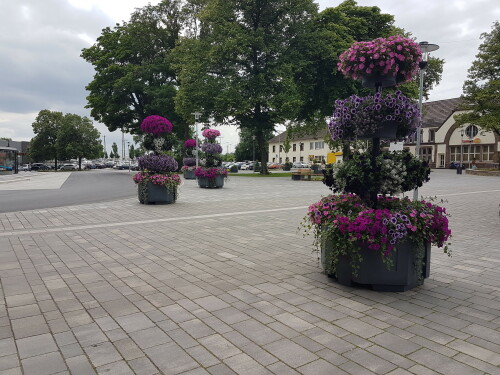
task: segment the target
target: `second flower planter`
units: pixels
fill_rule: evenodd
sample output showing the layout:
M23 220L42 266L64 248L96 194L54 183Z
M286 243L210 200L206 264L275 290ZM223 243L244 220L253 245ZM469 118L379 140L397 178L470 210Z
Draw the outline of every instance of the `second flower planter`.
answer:
M221 175L218 175L214 178L200 177L196 178L198 179L198 184L200 188L222 188L224 184L224 179L225 177Z

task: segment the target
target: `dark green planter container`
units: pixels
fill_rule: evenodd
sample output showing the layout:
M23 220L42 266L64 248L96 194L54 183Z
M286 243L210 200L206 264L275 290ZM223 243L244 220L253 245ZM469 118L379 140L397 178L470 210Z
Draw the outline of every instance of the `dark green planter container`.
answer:
M141 184L138 185L138 196L140 203L145 204L172 204L176 202L177 196L177 189L172 191L164 186L158 185L148 182L146 188L145 192L141 192Z
M430 268L431 250L430 243L424 244L423 258L422 263L418 261L416 246L412 243L407 241L397 245L397 251L393 252L393 266L390 270L382 261L379 252L368 249L362 249L362 254L363 260L360 264L357 277L353 275L349 256L344 256L340 258L337 266L336 274L328 275L336 278L339 283L346 286L360 286L369 287L375 290L380 291L397 292L406 291L416 287L423 283L423 279L428 278L430 274ZM321 262L324 270L325 268L325 260L328 256L328 251L332 250L332 243L327 243L321 249Z
M184 179L189 180L196 179L196 176L194 174L194 170L190 171L184 171L183 174Z
M217 175L215 178L211 179L203 177L199 177L197 178L199 187L202 188L222 188L224 184L224 181L225 177L221 175Z
M283 171L290 171L291 169L291 167L289 166L284 166L283 169Z

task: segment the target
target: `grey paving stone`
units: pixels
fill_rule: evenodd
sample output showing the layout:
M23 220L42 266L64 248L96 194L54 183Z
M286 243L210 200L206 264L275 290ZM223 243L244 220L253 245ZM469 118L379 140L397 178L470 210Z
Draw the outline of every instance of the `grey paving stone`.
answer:
M215 334L210 336L202 338L198 341L208 350L217 357L222 360L238 354L242 351L239 349L222 336L218 334Z
M431 368L445 375L469 375L482 374L482 372L462 363L440 354L432 351L426 348L423 348L416 352L409 355L408 357L414 361L426 367Z
M255 320L251 319L249 320L233 324L233 328L248 338L252 341L259 345L264 345L281 339L283 336L277 333L277 332L258 322Z
M226 359L224 361L225 364L238 374L245 375L254 375L252 374L261 375L269 375L273 374L245 353L242 353Z
M390 333L385 332L381 334L373 337L370 340L387 349L395 352L401 355L406 355L411 353L421 348L422 347L410 341L403 339L398 336L394 335Z
M49 328L45 320L42 315L37 315L35 316L17 319L11 321L15 337L18 339L24 338L37 335L45 334L50 332Z
M301 374L308 375L346 375L347 373L339 368L326 361L322 359L318 359L318 360L298 368Z
M152 327L150 328L144 329L130 333L130 337L134 340L141 349L145 349L151 347L162 344L172 341L168 335L163 332L160 328L156 327Z
M141 313L132 314L118 317L117 316L116 320L121 327L122 327L125 332L129 333L149 328L155 325L145 314Z
M263 346L268 351L273 355L278 358L286 364L293 368L296 368L303 365L318 359L316 355L308 351L304 348L290 340L285 339Z
M51 334L41 334L43 335L33 336L17 340L16 339L16 344L18 348L20 358L22 359L52 352L58 351L58 348Z
M0 357L9 355L14 354L17 352L15 343L13 338L6 338L0 340Z
M81 375L93 375L97 373L93 368L91 364L85 355L81 355L71 358L67 359L66 362L68 366L71 373Z
M150 375L159 374L159 371L153 363L146 357L141 357L128 361L129 367L130 366L134 374L135 375Z
M110 342L105 342L96 344L83 348L88 356L94 367L98 367L121 360L122 358L121 356L115 348Z
M52 353L44 354L39 356L27 358L21 361L23 369L24 375L46 375L55 374L66 370L67 368L61 356L57 351Z
M155 365L157 367L165 374L176 374L197 368L200 365L180 347L176 344L171 342L150 348L145 350L145 352Z

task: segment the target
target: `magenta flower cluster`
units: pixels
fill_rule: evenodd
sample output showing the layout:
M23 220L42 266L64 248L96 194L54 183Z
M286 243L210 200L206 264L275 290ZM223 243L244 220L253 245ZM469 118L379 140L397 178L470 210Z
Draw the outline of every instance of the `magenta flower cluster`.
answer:
M204 130L203 130L202 134L205 138L210 139L214 139L219 136L220 136L221 132L215 129L206 129Z
M393 94L389 93L384 95L380 92L373 95L362 97L355 95L343 100L336 100L334 107L334 111L329 123L328 127L332 140L347 139L352 139L367 134L373 133L381 126L383 121L395 121L397 125L396 139L404 139L410 136L415 132L420 120L420 112L417 103L405 96L399 90Z
M347 50L341 54L339 58L338 69L347 77L357 79L363 76L376 75L391 75L397 77L401 82L406 82L411 80L418 70L418 64L422 58L422 53L419 44L410 39L397 35L386 38L379 38L366 42L356 42Z
M160 136L164 134L172 132L173 126L171 122L167 119L161 116L156 115L152 115L145 118L141 123L140 128L143 132L155 135L156 136Z
M138 184L150 182L157 185L161 185L169 187L178 187L181 183L181 177L177 174L152 174L145 172L137 172L133 177L133 181Z
M187 139L184 143L184 147L187 148L195 148L196 146L196 140L194 139Z
M400 199L393 197L379 197L379 209L373 209L366 206L358 196L353 194L327 196L309 207L307 216L315 229L328 232L330 237L335 243L352 244L351 248L354 252L359 248L359 244L365 244L372 250L381 252L387 257L398 243L406 239L416 242L430 241L434 245L442 247L451 235L448 223L448 217L445 208L423 201L412 201L407 198Z
M216 143L203 143L201 147L202 151L208 154L218 154L222 153L223 150L221 145Z
M196 166L192 166L184 165L181 167L181 171L183 172L188 171L194 171L196 168Z
M202 167L198 167L194 172L195 176L204 178L213 179L217 176L220 175L227 177L228 173L226 169L224 168L220 168L214 167L210 168Z

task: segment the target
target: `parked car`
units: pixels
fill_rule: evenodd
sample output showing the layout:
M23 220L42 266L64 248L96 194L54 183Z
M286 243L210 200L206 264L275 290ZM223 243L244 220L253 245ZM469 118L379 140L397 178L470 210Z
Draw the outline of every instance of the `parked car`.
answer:
M23 164L22 169L22 171L30 171L31 169L30 165L28 164Z
M460 166L460 162L458 161L452 161L450 164L449 168L452 169L456 169ZM462 164L462 169L464 169L464 164Z
M249 169L250 165L248 164L242 164L240 167L241 170L249 170L250 168Z
M78 165L74 164L64 164L60 166L59 170L78 170Z
M42 163L34 163L31 165L31 169L32 171L45 170L49 170L52 168Z
M295 162L293 162L292 167L295 168L309 168L309 165L303 162L297 161Z

